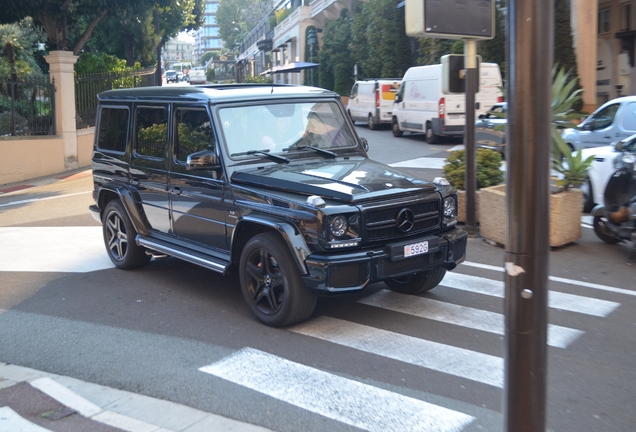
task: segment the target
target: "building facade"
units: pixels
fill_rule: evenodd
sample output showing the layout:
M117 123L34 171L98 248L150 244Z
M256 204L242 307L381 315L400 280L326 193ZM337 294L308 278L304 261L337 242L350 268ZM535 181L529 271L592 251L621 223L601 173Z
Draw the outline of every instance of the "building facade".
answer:
M205 52L212 51L217 51L223 49L223 43L220 37L219 29L216 18L216 12L218 8L219 0L205 0L204 19L204 24L196 31L193 58L193 66L199 66L201 57Z
M162 62L163 67L167 70L173 69L174 64L190 64L192 61L193 47L192 43L172 38L165 43L162 52L163 61Z

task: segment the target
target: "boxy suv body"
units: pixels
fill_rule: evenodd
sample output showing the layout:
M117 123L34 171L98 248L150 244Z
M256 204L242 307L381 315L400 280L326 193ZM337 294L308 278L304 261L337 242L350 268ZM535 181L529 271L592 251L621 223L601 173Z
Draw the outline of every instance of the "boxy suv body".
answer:
M438 285L447 270L451 270L465 259L467 233L456 227L456 191L442 178L436 184L414 178L367 158L365 141L358 137L337 94L310 87L263 85L227 85L223 86L144 88L108 91L99 95L93 166L95 205L91 206L92 215L103 224L103 236L110 259L118 268L129 269L148 264L152 254L172 256L224 274L238 271L243 295L254 316L268 325L283 326L306 319L313 312L317 295L334 295L359 291L376 281L384 281L393 290L405 293L424 292Z

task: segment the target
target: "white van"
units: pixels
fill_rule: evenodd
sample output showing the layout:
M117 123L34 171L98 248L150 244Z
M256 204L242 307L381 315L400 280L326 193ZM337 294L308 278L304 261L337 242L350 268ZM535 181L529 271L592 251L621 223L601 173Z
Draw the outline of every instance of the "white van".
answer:
M369 79L362 81L357 81L354 85L350 94L347 106L347 112L353 121L366 121L370 129L374 130L382 123L391 124L392 111L395 95L401 83L401 79Z
M194 68L189 71L189 81L191 85L198 84L206 84L206 72L204 68Z
M396 95L392 117L392 129L394 136L401 137L404 131L417 132L424 132L428 143L437 143L442 136L453 137L460 137L464 136L465 116L465 94L444 94L442 90L442 64L409 68L402 79L402 83ZM475 95L476 105L475 118L485 113L495 104L503 101L502 82L499 66L495 63L480 63L479 92Z
M636 96L626 96L609 101L600 107L575 128L567 129L562 132L562 137L573 150L603 146L611 144L612 142L621 140L627 138L636 133Z

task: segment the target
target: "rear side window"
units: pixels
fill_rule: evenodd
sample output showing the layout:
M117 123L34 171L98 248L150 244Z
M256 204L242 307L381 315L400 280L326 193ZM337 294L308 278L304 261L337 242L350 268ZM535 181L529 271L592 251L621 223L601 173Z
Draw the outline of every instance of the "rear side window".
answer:
M129 110L124 107L113 108L111 107L102 107L100 117L100 124L98 138L98 148L102 150L112 151L124 153L126 150L128 131Z
M166 107L138 107L136 114L136 153L139 155L160 158L165 158L167 141L168 121L168 111Z
M625 110L623 117L622 126L624 130L629 131L636 131L636 102L631 102L625 106L624 110Z

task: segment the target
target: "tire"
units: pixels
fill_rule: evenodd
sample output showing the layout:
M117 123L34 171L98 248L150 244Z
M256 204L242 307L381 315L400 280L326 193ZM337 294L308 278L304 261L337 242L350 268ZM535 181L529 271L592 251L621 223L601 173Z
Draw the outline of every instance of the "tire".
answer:
M395 137L402 137L403 135L403 131L400 130L398 122L396 118L393 118L392 123L392 132Z
M132 269L144 266L150 261L151 256L146 253L146 249L137 245L135 241L136 231L129 217L120 200L113 200L108 203L104 211L103 224L103 236L108 255L111 260L116 267L122 269Z
M603 241L609 244L616 244L622 241L622 239L615 237L607 227L607 218L604 216L595 216L593 220L593 227L594 231L599 238Z
M580 186L580 189L583 193L583 211L588 213L594 208L593 191L591 181L588 177L586 182Z
M369 129L372 130L376 130L378 127L378 125L374 123L373 117L370 113L367 120Z
M269 326L280 327L303 321L309 317L315 308L317 297L310 293L306 287L289 249L282 239L276 233L264 233L255 236L249 240L242 252L239 267L240 284L243 296L250 309L257 319Z
M432 129L432 125L429 121L426 125L426 132L425 130L426 137L426 141L430 144L434 144L439 142L439 136L435 135Z
M440 267L427 271L416 273L401 277L388 279L383 282L393 291L405 294L419 294L429 291L439 285L446 273L446 269Z

